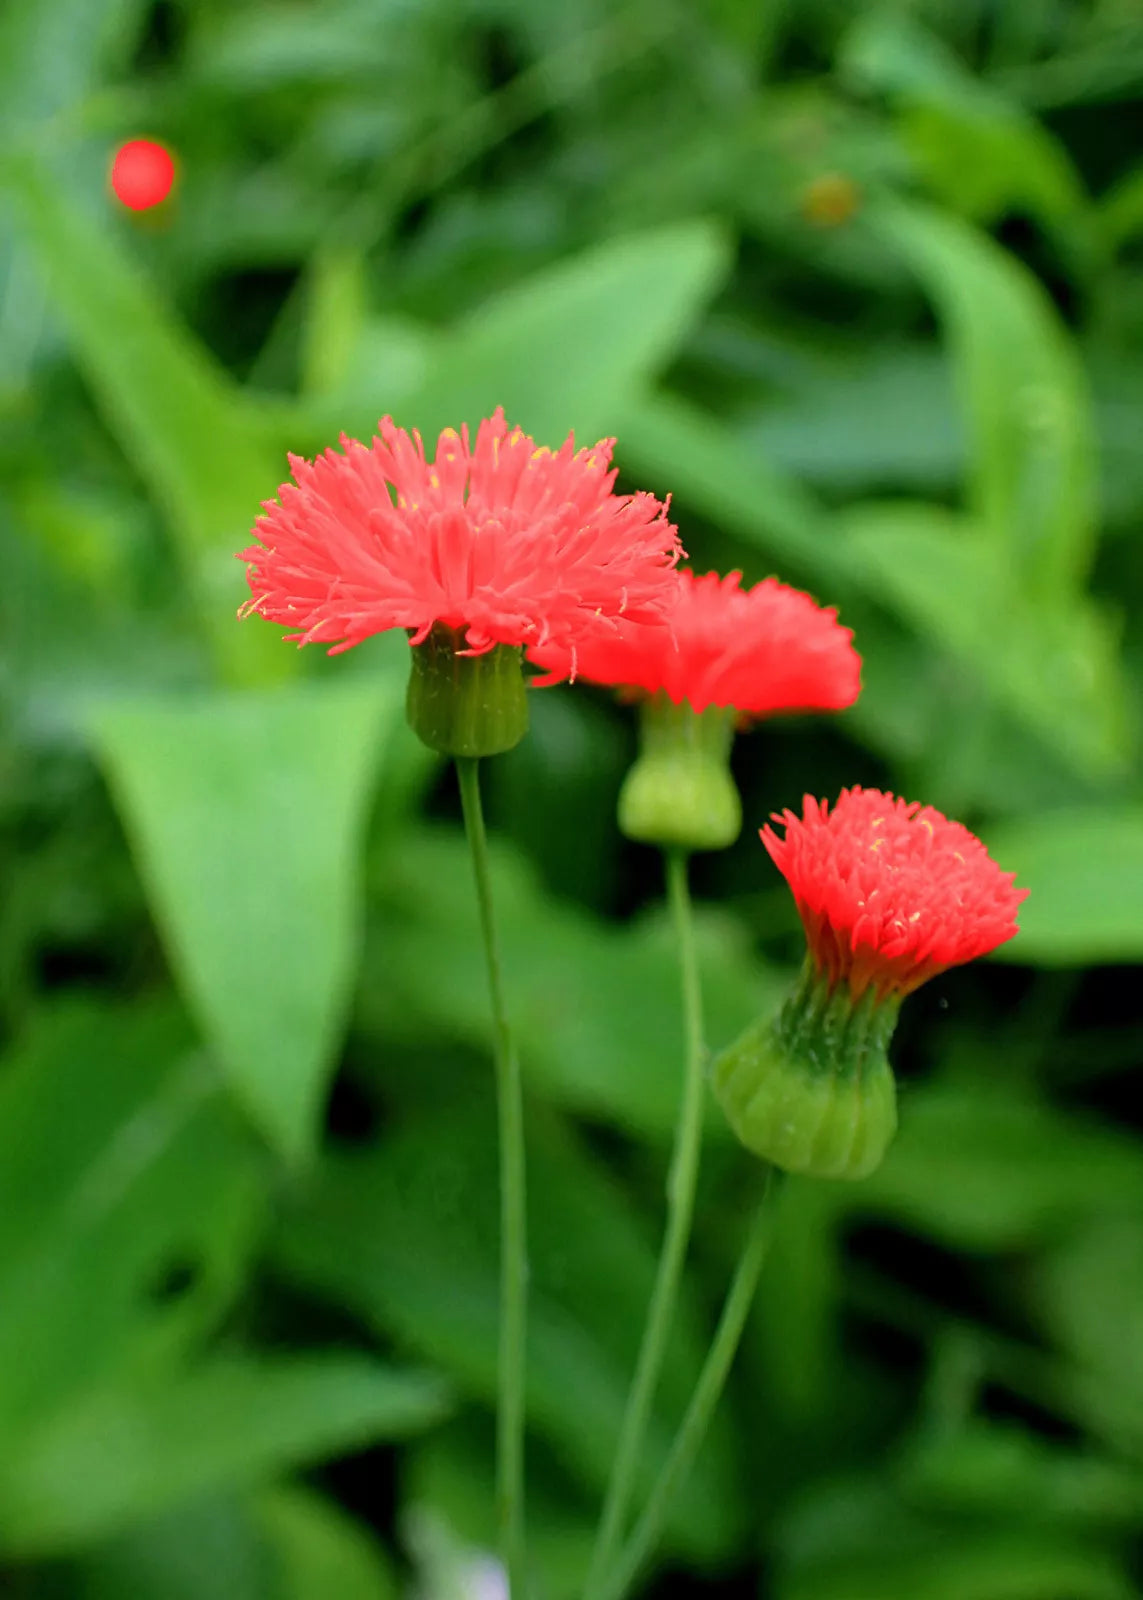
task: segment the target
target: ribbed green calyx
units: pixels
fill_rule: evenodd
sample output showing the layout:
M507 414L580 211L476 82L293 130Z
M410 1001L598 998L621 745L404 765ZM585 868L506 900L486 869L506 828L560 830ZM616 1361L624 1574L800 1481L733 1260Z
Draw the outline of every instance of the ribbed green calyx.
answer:
M878 1002L871 988L855 1003L844 981L831 992L808 956L800 978L776 1018L758 1021L712 1063L713 1089L737 1137L748 1149L783 1169L822 1178L861 1179L880 1165L897 1127L895 1080L886 1054L901 1004L896 996Z
M463 655L463 634L438 622L422 643L413 647L406 703L407 722L420 739L431 748L449 756L486 757L514 748L527 732L529 716L520 648L498 645L483 655Z
M686 702L676 705L660 692L643 702L640 709L640 754L624 782L619 801L619 826L627 837L647 843L690 850L713 850L727 847L737 839L742 823L741 801L728 766L736 716L734 709L713 707L697 714Z

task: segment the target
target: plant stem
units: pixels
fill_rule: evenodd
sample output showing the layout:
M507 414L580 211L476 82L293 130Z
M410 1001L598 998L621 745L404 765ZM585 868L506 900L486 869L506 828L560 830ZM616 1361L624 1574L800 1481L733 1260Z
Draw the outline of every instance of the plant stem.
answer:
M500 1248L500 1322L498 1379L496 1487L500 1550L509 1580L511 1600L525 1600L524 1455L526 1343L526 1272L525 1163L522 1092L519 1063L509 1027L502 985L500 957L493 910L487 846L480 795L478 758L455 758L465 825L471 855L484 944L493 1017L499 1130L501 1239Z
M773 1232L775 1184L773 1170L768 1168L765 1183L708 1355L682 1424L645 1509L602 1588L599 1600L621 1600L658 1542L674 1496L698 1452L736 1354Z
M687 876L687 855L674 848L665 854L666 878L680 961L686 1047L684 1080L668 1182L666 1228L634 1377L627 1401L586 1587L587 1600L596 1600L623 1535L631 1498L636 1486L640 1456L672 1324L692 1222L701 1143L704 1088L704 1054L702 1004Z

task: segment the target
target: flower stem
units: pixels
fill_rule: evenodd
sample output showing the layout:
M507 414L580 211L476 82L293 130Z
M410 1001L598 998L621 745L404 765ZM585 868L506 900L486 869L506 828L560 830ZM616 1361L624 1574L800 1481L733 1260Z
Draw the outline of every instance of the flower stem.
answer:
M625 1410L586 1587L587 1600L596 1600L620 1543L637 1478L640 1457L676 1305L683 1266L691 1230L701 1142L704 1087L704 1052L702 1007L685 852L673 848L665 854L666 878L680 961L686 1047L685 1074L668 1183L666 1228L636 1368Z
M524 1477L525 1374L526 1366L526 1274L525 1163L522 1093L519 1063L509 1026L503 992L499 949L493 910L487 846L480 795L478 758L455 758L466 832L470 848L485 951L493 1019L499 1129L501 1241L496 1487L500 1550L509 1580L511 1600L525 1600Z
M700 1447L733 1362L773 1233L774 1209L772 1198L777 1190L773 1170L768 1168L764 1186L713 1340L683 1422L644 1511L600 1591L600 1600L621 1600L656 1547L673 1499Z

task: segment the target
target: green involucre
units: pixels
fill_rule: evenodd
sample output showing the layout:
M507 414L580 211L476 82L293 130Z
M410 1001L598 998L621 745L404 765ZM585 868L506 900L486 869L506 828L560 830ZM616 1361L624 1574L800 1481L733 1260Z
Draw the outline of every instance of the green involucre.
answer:
M619 822L622 832L631 839L668 848L707 850L726 848L736 840L742 826L741 800L728 766L736 715L734 709L711 707L698 714L686 702L677 705L660 693L642 703L640 718L640 754L624 782L619 801Z
M458 631L437 622L423 642L411 649L411 669L406 701L407 722L425 745L448 756L478 758L502 753L515 747L527 733L529 718L521 648L499 644L483 655L463 655L463 638Z
M775 1019L759 1019L714 1060L712 1072L713 1089L737 1137L748 1149L782 1169L821 1178L859 1179L868 1176L880 1165L897 1127L895 1080L886 1053L900 1008L895 996L879 1001L871 988L855 1003L846 985L839 985L832 993L808 956L797 984Z

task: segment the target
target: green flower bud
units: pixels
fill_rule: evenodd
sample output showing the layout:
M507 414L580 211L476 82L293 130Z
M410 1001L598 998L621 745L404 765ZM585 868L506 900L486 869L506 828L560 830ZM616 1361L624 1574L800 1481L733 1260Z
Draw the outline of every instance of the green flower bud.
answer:
M642 842L691 850L724 849L737 839L742 823L741 801L728 766L737 712L730 708L711 707L698 714L685 702L677 705L661 692L643 701L640 711L640 755L626 777L619 799L619 826L627 837Z
M407 721L415 733L429 747L449 756L485 757L515 748L527 731L529 717L521 649L501 644L478 656L465 654L461 632L436 622L423 642L411 648L411 669L406 702Z
M871 986L856 1002L844 981L830 989L828 980L808 957L798 983L775 1019L759 1020L713 1061L713 1090L737 1137L751 1151L783 1169L820 1178L858 1179L869 1176L880 1164L897 1127L895 1081L886 1053L899 1011L900 997L879 999Z

